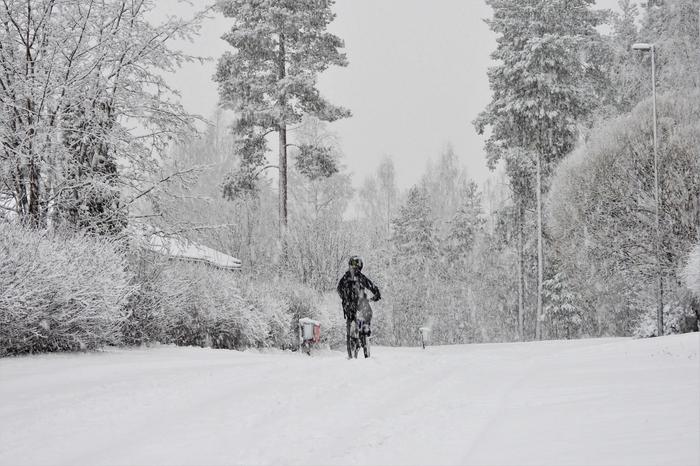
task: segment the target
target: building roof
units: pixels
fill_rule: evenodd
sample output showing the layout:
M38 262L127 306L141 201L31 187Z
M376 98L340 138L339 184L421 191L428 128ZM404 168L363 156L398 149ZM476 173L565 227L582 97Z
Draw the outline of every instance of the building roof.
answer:
M236 258L213 249L190 241L156 235L151 235L147 243L149 248L155 252L170 256L174 258L189 261L205 263L217 268L231 270L236 270L241 268L242 264L240 260Z

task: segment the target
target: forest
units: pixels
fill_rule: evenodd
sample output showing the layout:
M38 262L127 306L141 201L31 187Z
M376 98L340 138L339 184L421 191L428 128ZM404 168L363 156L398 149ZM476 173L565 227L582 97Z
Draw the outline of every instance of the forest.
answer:
M5 0L0 7L0 356L158 342L234 349L271 347L297 349L297 319L308 316L322 322L322 342L335 349L345 344L345 325L336 286L352 254L364 257L364 271L382 291L382 300L374 304L373 337L376 345L418 346L420 327L430 326L435 345L624 336L648 337L699 330L700 300L700 0L620 0L617 11L597 9L593 0L485 0L494 13L486 21L497 40L488 74L491 101L463 130L481 133L491 176L482 184L471 178L449 140L433 155L418 183L404 190L396 182L396 166L414 163L396 154L378 157L374 175L355 181L345 165L348 156L332 122L352 117L352 110L330 102L318 91L318 76L329 68L348 65L343 39L327 31L334 18L333 0L222 0L190 18L151 19L156 0ZM216 58L216 83L220 107L206 119L187 112L164 74L203 58L180 51L176 41L196 39L204 20L214 14L231 20L227 52ZM153 236L202 245L240 259L241 270L224 270L202 263L175 260L151 248Z

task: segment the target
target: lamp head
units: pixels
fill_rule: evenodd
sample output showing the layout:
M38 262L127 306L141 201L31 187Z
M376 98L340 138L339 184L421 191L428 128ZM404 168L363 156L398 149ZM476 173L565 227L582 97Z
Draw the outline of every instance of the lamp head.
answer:
M654 48L654 44L644 43L636 43L631 46L632 50L648 51L652 50Z

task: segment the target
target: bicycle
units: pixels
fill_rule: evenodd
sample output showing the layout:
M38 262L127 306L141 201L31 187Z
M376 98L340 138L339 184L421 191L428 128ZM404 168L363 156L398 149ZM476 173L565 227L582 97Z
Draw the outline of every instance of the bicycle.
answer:
M370 358L370 344L369 339L371 332L370 326L372 315L372 310L366 295L363 294L360 299L357 311L349 324L348 330L347 341L349 357L356 358L361 346L365 358ZM372 301L377 302L379 297L373 297Z
M361 346L365 358L370 358L370 345L368 336L369 330L369 326L366 321L358 316L356 318L351 321L349 335L347 336L348 340L348 344L352 358L357 358Z

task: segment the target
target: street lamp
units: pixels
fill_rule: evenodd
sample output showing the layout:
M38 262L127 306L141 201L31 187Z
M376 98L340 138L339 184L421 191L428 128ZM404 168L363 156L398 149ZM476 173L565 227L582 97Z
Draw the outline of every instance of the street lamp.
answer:
M661 258L660 254L661 250L660 222L659 209L660 202L658 164L657 120L656 100L655 69L655 44L651 43L636 43L632 45L632 49L651 53L652 88L653 98L653 139L654 161L654 177L655 217L656 238L655 253L656 253L657 271L657 332L660 337L664 332L663 321L663 288Z

